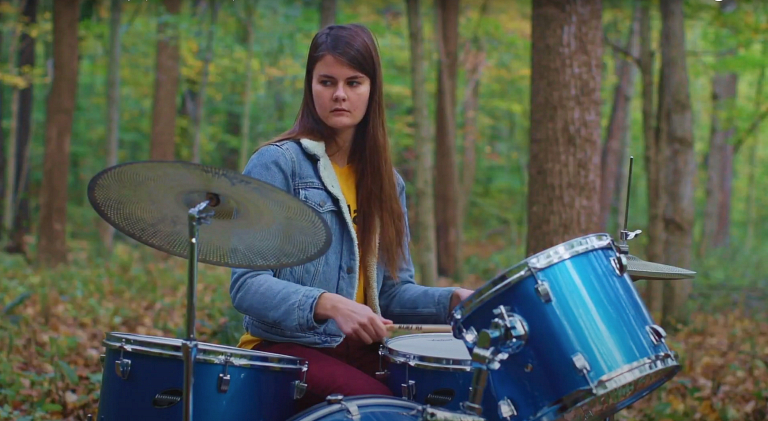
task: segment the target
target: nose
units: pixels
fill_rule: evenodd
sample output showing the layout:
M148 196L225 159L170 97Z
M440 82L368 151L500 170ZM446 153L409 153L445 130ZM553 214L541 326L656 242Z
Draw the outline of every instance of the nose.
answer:
M348 98L344 89L344 84L339 84L333 95L333 100L335 101L342 102L344 101Z

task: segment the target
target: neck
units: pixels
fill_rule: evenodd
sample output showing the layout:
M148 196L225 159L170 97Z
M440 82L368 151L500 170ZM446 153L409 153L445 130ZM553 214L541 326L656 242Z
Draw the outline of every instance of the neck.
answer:
M327 153L332 162L333 162L337 165L342 167L347 165L352 143L354 136L354 129L350 128L342 131L338 131L335 140L332 144L327 144Z

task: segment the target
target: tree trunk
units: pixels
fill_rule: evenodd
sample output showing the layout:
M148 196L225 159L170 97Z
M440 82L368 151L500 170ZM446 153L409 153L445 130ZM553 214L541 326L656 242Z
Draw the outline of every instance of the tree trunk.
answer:
M155 160L174 160L176 121L176 104L179 80L179 44L178 25L174 22L165 22L161 20L157 26L158 35L153 105L150 159ZM176 18L179 14L181 7L181 0L164 0L165 10Z
M320 7L320 14L321 16L320 29L326 28L324 27L335 24L336 18L336 0L321 0Z
M436 149L436 179L440 181L435 184L438 266L439 275L458 279L461 267L460 234L461 227L459 217L459 189L456 159L456 127L455 116L457 69L459 0L436 0L436 35L440 60L438 68Z
M110 7L110 47L107 82L107 168L116 165L118 161L119 139L119 121L120 117L119 106L119 74L119 70L121 51L121 18L122 0L111 0ZM107 252L111 252L113 247L114 227L100 219L100 233L103 245Z
M66 212L68 175L70 159L70 141L75 105L78 71L78 30L79 4L78 0L61 0L54 2L53 17L53 32L55 72L50 93L48 97L43 180L40 195L40 226L38 254L39 259L44 265L53 266L66 262Z
M532 21L531 110L527 254L530 255L568 240L599 231L600 149L600 99L602 49L601 1L570 0L566 1L543 0L533 2Z
M709 249L713 249L725 246L727 242L730 214L730 188L732 176L733 145L729 141L734 133L733 125L723 121L728 118L729 111L736 96L737 82L738 78L736 73L717 73L712 80L712 90L713 108L710 143L707 158L707 196L704 223L704 238L700 251L702 255Z
M4 199L6 190L5 186L6 180L6 158L5 147L6 138L4 128L3 130L2 118L0 118L0 198ZM5 207L4 204L0 208L0 244L5 236L5 227L6 229L4 214ZM5 100L4 89L0 89L0 116L5 115ZM3 43L5 35L1 29L0 31L0 46L4 45ZM15 68L15 64L9 59L9 68ZM0 21L4 20L3 12L0 12ZM10 29L8 33L14 33L15 29Z
M754 244L755 231L757 228L757 192L756 173L758 169L758 148L759 142L756 138L751 147L749 158L747 190L747 229L745 241L745 248L750 249ZM756 87L755 110L757 113L762 107L763 95L766 73L765 65L760 71ZM764 58L768 53L768 41L764 40L762 47L762 54Z
M214 41L214 33L219 5L215 0L211 0L213 1L210 12L211 16L210 26L207 35L207 43L206 52L204 57L200 87L197 97L197 103L195 109L194 121L195 125L193 139L193 163L201 163L200 147L202 130L204 119L204 102L206 90L208 84L210 63L213 57Z
M479 90L483 69L486 63L485 45L476 32L466 44L464 55L465 71L467 81L465 90L463 106L464 116L464 126L461 192L459 200L460 208L459 222L463 226L475 179L476 167L476 145L478 137L477 116L479 105ZM477 27L480 27L482 21L488 10L488 0L482 3L478 19Z
M661 140L668 145L664 163L665 178L664 193L666 197L663 215L665 237L663 263L683 268L689 268L692 254L692 234L694 218L694 178L696 174L696 164L694 151L691 108L686 63L683 0L661 1L662 29L661 45L662 63L662 75L665 107L661 117L665 122L667 128L666 137ZM684 318L686 301L692 285L691 280L676 280L664 282L663 323L668 328Z
M654 126L656 118L654 111L654 84L653 77L654 59L652 50L650 4L646 1L640 1L640 62L642 82L642 99L643 133L645 148L645 159L649 213L649 218L647 231L648 241L646 252L646 259L653 262L661 262L663 250L663 228L661 214L663 207L663 196L660 191L663 180L661 161L662 146L658 138ZM647 283L643 293L643 298L654 319L659 320L661 316L663 293L663 283L652 281Z
M634 87L635 65L629 58L619 58L616 64L616 70L618 81L614 91L613 105L602 152L602 160L601 165L602 171L600 201L600 225L605 232L609 232L610 212L613 208L617 194L623 186L619 185L618 181L622 173L621 166L625 154L622 148L630 128L631 103ZM630 25L626 49L632 56L637 56L639 52L639 22L640 16L639 5L636 4L631 27ZM624 218L622 213L619 218Z
M21 47L18 52L18 63L19 69L27 69L22 75L25 80L24 88L18 92L18 102L14 119L16 123L15 134L15 184L11 206L11 212L13 219L12 227L5 250L10 253L20 253L27 257L27 248L25 237L30 232L29 197L29 182L30 178L29 163L29 154L33 127L32 123L33 113L33 88L31 71L35 65L35 49L36 39L26 31L20 37ZM36 25L38 0L24 0L22 14L26 28Z
M5 165L5 180L4 199L3 222L4 232L10 234L13 229L14 213L14 206L16 187L17 171L16 167L17 161L17 151L18 145L17 134L19 99L19 88L14 86L12 89L11 106L11 118L9 131L8 148ZM9 70L12 77L18 75L18 67L16 63L17 51L19 42L20 32L18 22L14 22L13 29L10 30L9 63Z
M433 158L434 148L428 120L428 114L427 93L425 87L425 64L423 60L423 47L422 24L420 9L420 0L406 0L408 16L411 61L412 92L416 129L417 160L416 173L416 191L418 256L417 260L420 278L422 285L434 286L438 278L435 223L434 194L434 163Z
M254 53L254 38L253 11L256 6L252 3L245 3L245 18L246 40L245 44L246 52L246 60L245 67L246 75L245 86L243 92L243 109L241 125L241 141L238 164L238 168L241 172L245 167L249 158L251 102L253 79L253 69L252 64Z

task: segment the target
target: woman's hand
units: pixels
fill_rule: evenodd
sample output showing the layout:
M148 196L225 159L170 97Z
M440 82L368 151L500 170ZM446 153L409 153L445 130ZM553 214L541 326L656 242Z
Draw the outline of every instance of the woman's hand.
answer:
M462 288L458 288L452 293L450 305L449 309L449 313L453 311L453 310L459 303L463 301L467 298L474 293L474 291Z
M320 295L316 304L314 316L315 320L322 320L333 319L345 335L362 341L366 344L370 344L388 336L386 325L391 325L393 322L374 313L368 306L361 304L337 294L325 292Z

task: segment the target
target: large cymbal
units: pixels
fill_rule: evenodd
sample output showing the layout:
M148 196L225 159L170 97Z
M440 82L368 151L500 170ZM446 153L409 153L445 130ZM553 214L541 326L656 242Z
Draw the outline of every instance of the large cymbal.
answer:
M627 272L633 281L642 280L667 280L686 279L693 278L697 272L668 265L650 262L645 261L633 255L627 255Z
M148 161L122 164L105 169L92 178L88 186L88 200L99 215L118 230L130 237L148 246L176 256L187 258L189 250L189 210L209 198L220 201L217 205L206 209L214 212L209 225L200 225L198 244L198 261L219 266L260 269L299 265L316 259L328 250L331 240L330 228L320 214L296 198L271 185L233 171L186 162Z

